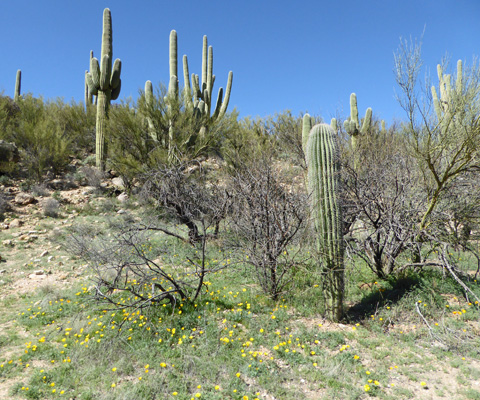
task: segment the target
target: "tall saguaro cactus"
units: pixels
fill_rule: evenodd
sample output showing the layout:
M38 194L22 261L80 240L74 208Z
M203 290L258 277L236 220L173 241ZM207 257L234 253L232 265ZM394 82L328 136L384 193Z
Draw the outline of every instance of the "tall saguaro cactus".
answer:
M16 79L15 89L14 96L14 100L16 103L20 99L21 91L21 69L17 70Z
M217 100L214 109L212 106L212 92L215 79L215 75L213 75L213 48L208 46L207 36L204 36L203 40L202 63L202 79L200 83L199 75L191 74L191 83L188 63L188 59L186 55L183 56L183 69L184 83L183 98L186 112L199 118L205 118L211 122L223 117L227 109L230 97L233 78L233 71L229 72L225 95L223 95L223 88L219 89ZM169 45L169 72L170 72L167 96L165 98L168 112L173 112L179 105L181 100L180 96L178 74L178 61L177 32L173 29L170 34ZM153 102L153 94L151 82L147 81L145 88L146 103ZM169 151L173 140L173 120L170 124L168 143ZM155 137L150 121L149 126L150 134ZM203 127L199 135L205 134L207 127Z
M90 71L86 75L87 82L89 91L91 95L97 96L96 133L96 164L97 168L104 169L106 149L105 144L105 127L111 100L116 100L120 94L121 84L120 74L121 72L121 59L116 59L112 66L113 53L112 38L112 22L110 9L106 8L103 15L103 26L101 56L101 64L95 57L91 57L90 64Z
M344 254L341 204L339 197L339 159L336 141L336 134L329 124L317 124L310 130L306 147L306 154L308 170L308 186L311 198L312 211L318 238L317 245L323 260L323 267L324 279L323 292L326 300L327 314L333 321L341 320L343 313L344 281ZM304 128L308 129L308 124L304 124Z

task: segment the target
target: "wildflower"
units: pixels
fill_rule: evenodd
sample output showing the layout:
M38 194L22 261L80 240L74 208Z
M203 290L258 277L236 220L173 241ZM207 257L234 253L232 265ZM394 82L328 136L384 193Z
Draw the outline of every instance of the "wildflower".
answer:
M370 386L367 384L365 384L364 387L365 392L371 391L369 390L371 389Z

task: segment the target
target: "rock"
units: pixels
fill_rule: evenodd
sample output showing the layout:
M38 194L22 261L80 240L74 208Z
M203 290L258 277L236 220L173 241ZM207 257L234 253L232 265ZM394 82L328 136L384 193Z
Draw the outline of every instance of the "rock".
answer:
M50 256L47 258L47 262L49 262L49 263L53 260L54 256Z
M117 211L117 214L124 214L127 212L125 210L121 209Z
M37 202L37 200L31 195L27 193L21 192L15 196L14 202L19 205L25 206L26 205L32 204Z
M45 271L43 270L35 270L34 273L34 275L44 275L45 273Z
M85 187L81 194L85 196L88 195L92 194L96 192L97 188L93 186L88 186L86 187Z
M49 189L58 190L62 190L73 189L77 188L77 185L72 181L67 180L63 179L53 179L46 184Z
M44 275L30 274L29 277L31 279L45 279L46 277L46 275L42 274Z
M46 250L42 252L40 256L40 257L44 257L50 253L48 252L50 251Z
M13 241L9 239L7 240L5 240L1 243L5 246L9 247L13 247L14 245Z
M0 163L4 163L17 162L20 160L19 152L17 147L14 143L10 143L3 140L0 140Z
M121 194L117 196L117 200L121 203L125 203L128 199L128 195L125 192L121 193Z
M7 272L5 271L7 270L3 269L1 271L0 269L0 274L3 274Z
M111 180L111 181L114 187L124 190L125 188L125 184L122 178L123 177L116 177Z
M9 224L10 229L11 228L15 228L20 227L24 224L23 221L22 221L18 219L16 219L12 220Z

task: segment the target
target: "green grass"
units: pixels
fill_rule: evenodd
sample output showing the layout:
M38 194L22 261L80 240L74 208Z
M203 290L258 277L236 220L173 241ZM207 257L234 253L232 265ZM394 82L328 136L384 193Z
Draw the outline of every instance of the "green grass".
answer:
M195 304L186 302L138 310L112 310L92 300L93 289L85 271L71 286L46 286L22 296L13 293L2 298L0 322L6 327L0 336L0 381L10 384L9 397L20 399L192 399L199 392L202 399L268 399L325 398L358 399L372 397L384 399L416 398L424 393L436 393L447 398L455 394L454 388L437 382L435 374L439 371L455 375L453 381L466 398L477 399L479 395L472 383L480 379L478 322L479 307L466 301L459 286L447 275L435 270L408 272L394 279L379 280L361 264L349 266L347 296L350 306L343 324L332 324L322 318L321 282L314 272L299 270L291 285L291 291L276 303L263 294L247 266L231 262L231 266L207 277L210 284ZM190 253L191 247L160 233L152 239L152 247L166 244L171 250L165 262L177 263ZM99 215L94 203L86 212L80 211L77 220L105 230L112 229L108 215ZM232 256L219 247L208 252L208 262L224 262ZM83 261L72 259L62 267L64 271L78 270ZM51 220L38 226L49 229L60 222ZM480 287L476 282L469 282L470 287L479 295ZM417 311L417 305L430 327L426 325ZM16 253L16 262L23 263L21 253ZM65 250L61 249L54 256L66 255ZM420 382L427 382L428 390L422 387Z

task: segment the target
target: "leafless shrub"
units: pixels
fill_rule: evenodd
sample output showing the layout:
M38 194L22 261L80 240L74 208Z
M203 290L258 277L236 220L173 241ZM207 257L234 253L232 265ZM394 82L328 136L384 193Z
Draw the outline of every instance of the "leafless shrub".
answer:
M31 187L31 191L34 196L49 196L50 193L47 188L45 184L36 184Z
M88 186L91 186L97 188L97 189L101 187L102 180L104 177L104 173L98 169L94 167L87 165L80 167L79 172L83 175L86 182Z
M42 206L44 215L49 217L56 218L58 217L59 213L60 204L56 199L52 198L48 198L43 202Z
M5 212L9 211L10 209L10 204L4 195L0 193L0 220L3 220Z
M273 168L272 160L267 157L243 166L234 173L230 190L233 200L231 219L232 234L230 240L230 244L237 249L244 258L244 262L253 266L258 281L264 292L274 299L285 293L290 282L295 268L302 264L306 259L305 253L300 247L300 240L307 218L307 201L306 196L299 193L298 188L294 188L291 182L282 181L281 174Z
M397 265L397 258L407 250L412 250L417 244L417 226L421 210L425 197L418 186L418 175L415 169L415 164L404 150L404 144L398 132L389 133L372 131L360 138L355 154L344 154L342 173L343 185L344 217L348 231L346 237L347 255L361 257L376 275L383 278L393 273ZM360 161L355 168L353 157L357 157Z
M187 227L188 231L188 241L194 243L202 241L201 225L210 226L215 226L215 233L218 233L218 225L225 216L229 201L225 190L212 179L199 161L192 161L187 163L170 167L159 168L150 172L145 178L142 196L149 199L153 200L156 208L165 218L173 219Z
M203 290L208 292L208 287L205 283L206 275L225 267L219 262L209 263L206 231L208 226L200 224L202 236L200 240L191 245L180 242L175 245L171 241L176 239L165 240L165 235L159 236L159 231L164 231L153 224L138 224L127 220L112 225L110 233L96 231L92 226L77 226L73 228L66 244L70 251L86 260L94 273L93 280L95 287L95 299L114 309L140 309L168 303L173 307L180 302L194 302L201 294ZM156 219L150 217L150 222ZM120 296L124 299L121 303Z

